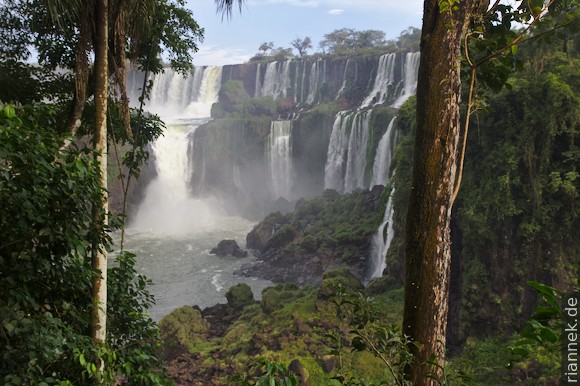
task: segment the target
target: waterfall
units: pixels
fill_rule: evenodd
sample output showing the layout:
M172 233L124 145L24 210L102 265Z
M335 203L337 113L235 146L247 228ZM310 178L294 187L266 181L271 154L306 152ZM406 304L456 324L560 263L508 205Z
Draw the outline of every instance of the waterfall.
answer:
M384 103L388 95L389 87L395 82L395 74L396 54L394 53L380 56L377 72L372 90L362 103L360 108L368 107Z
M211 221L213 214L211 209L205 202L189 197L188 186L191 176L191 172L187 152L189 141L196 129L197 125L169 125L161 137L152 144L151 150L155 160L155 168L158 176L147 186L144 199L140 204L137 212L129 227L143 231L151 231L156 233L179 234L187 232Z
M293 177L291 136L292 121L285 121L275 121L271 122L271 131L268 137L269 167L271 176L273 199L283 197L290 200Z
M189 184L192 174L192 167L189 157L188 150L193 147L194 132L200 124L206 122L210 115L211 105L217 100L221 79L221 67L202 67L195 70L194 75L188 79L167 69L165 74L158 74L154 79L160 83L154 89L148 110L160 113L161 118L168 122L180 120L186 123L168 124L166 130L151 146L151 150L157 174L147 187L142 201L130 226L135 229L170 234L181 234L208 224L214 218L214 214L208 202L191 198L189 192ZM188 95L190 99L182 99ZM187 90L187 83L191 88Z
M183 118L195 118L210 117L212 105L218 100L218 94L221 86L222 68L221 66L213 66L204 68L199 87L196 88L197 94L194 94L195 98L187 106Z
M324 81L324 76L320 80L320 71L324 72L326 66L324 64L322 60L318 60L313 63L311 68L309 81L308 94L306 101L307 104L313 104L315 101L319 87L319 82ZM323 67L322 71L320 67Z
M406 54L404 68L403 66L404 78L404 85L402 93L392 105L391 107L400 108L409 97L415 94L417 86L417 82L418 70L420 58L420 52L410 52Z
M335 100L338 100L341 95L346 87L347 81L347 73L350 61L350 57L346 62L345 67L343 74L343 81L341 86L338 92L337 93Z
M325 168L325 181L324 185L325 189L332 189L336 190L340 193L343 193L344 189L344 185L343 174L345 158L348 148L349 139L346 126L348 122L349 115L344 111L337 113L334 121L329 143L327 153L327 158Z
M256 80L255 86L254 97L259 97L261 94L262 87L261 82L261 63L257 63L256 70L256 74L255 78Z
M365 112L359 113L355 113L353 118L348 146L347 160L345 176L344 180L345 192L350 192L356 189L364 187L364 180L369 131L369 123L372 112L370 109Z
M270 96L276 99L279 97L286 98L288 89L290 86L290 76L289 78L290 61L275 61L267 64L265 75L261 90L261 96Z
M371 109L363 112L349 113L345 111L339 112L336 116L333 126L327 152L327 158L325 166L325 188L330 189L334 189L341 193L348 193L358 188L364 187L364 171L366 167L366 157L369 133L369 123L372 112Z
M372 270L370 275L370 279L382 276L383 271L386 267L386 255L393 238L393 218L394 212L392 199L395 189L393 188L391 192L385 209L385 213L382 224L379 227L372 240Z
M394 117L389 124L377 147L374 160L372 177L369 189L376 185L386 185L394 150L396 145L395 138L397 134L392 131L396 117Z
M194 68L193 72L187 77L168 68L162 73L153 75L153 85L150 99L146 104L146 109L150 112L160 115L167 122L176 122L184 119L204 117L209 117L212 104L217 101L217 97L221 83L222 67L217 66L201 67Z

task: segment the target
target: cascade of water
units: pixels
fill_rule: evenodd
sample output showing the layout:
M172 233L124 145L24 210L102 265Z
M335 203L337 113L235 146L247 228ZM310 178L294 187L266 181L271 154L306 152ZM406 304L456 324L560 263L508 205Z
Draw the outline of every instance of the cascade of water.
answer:
M368 110L361 113L355 113L353 117L348 146L347 161L344 182L344 191L349 192L364 186L364 179L366 163L366 157L369 132L369 123L372 111Z
M343 74L343 81L341 86L338 92L337 93L335 100L337 100L342 94L346 86L347 80L347 72L349 67L350 59L349 57L346 62L345 67Z
M156 99L152 99L152 107L166 107L160 115L166 122L174 120L177 116L190 122L186 124L169 124L164 132L151 146L157 174L156 178L148 185L142 202L131 224L131 228L176 234L189 231L211 222L214 216L210 206L205 201L193 199L189 196L189 184L192 174L188 151L191 148L195 129L209 117L211 106L217 99L221 80L221 67L203 67L198 70L199 74L192 76L192 89L190 93L195 99L188 104L186 109L180 109L182 99L175 99L175 95L182 92L161 91L166 87L168 82L161 82L157 89ZM182 89L183 85L175 79L185 80L173 73L159 79L168 79L172 86ZM166 103L176 103L171 109Z
M256 78L255 86L254 97L259 97L262 89L261 80L261 63L257 63L256 70L256 74L255 78Z
M204 69L199 85L197 93L194 100L190 102L185 110L185 114L180 117L185 118L194 118L211 117L211 108L214 103L217 102L219 90L221 86L222 68L221 66L211 66Z
M385 209L385 213L382 224L379 227L372 240L372 258L373 262L370 275L370 279L382 276L383 272L386 267L386 255L393 238L393 218L394 212L392 199L395 189L393 188L390 195Z
M313 63L311 68L310 75L309 83L308 94L306 101L307 104L313 104L315 100L318 89L320 78L321 67L325 68L324 64L322 60L318 60Z
M404 76L404 85L402 93L392 105L392 106L396 108L400 108L409 97L415 94L417 86L417 82L418 70L420 59L420 52L410 52L406 54L404 68L403 66Z
M187 78L171 69L167 69L162 73L154 75L150 99L146 104L146 109L150 112L160 115L167 122L174 122L180 120L191 118L206 117L210 117L211 106L217 99L217 95L221 82L222 67L214 66L209 67L197 67Z
M193 125L174 125L167 127L164 133L152 146L152 152L154 156L157 176L147 187L144 198L131 224L131 228L135 229L172 234L180 234L196 228L203 224L207 224L213 217L211 208L200 200L190 198L188 192L188 186L191 174L187 153L189 142L197 126Z
M341 193L344 191L344 181L343 177L345 160L348 149L349 137L347 131L347 127L350 115L345 111L341 111L336 116L334 121L327 152L327 158L325 166L325 181L324 185L325 189L333 189Z
M389 86L393 84L395 79L394 75L395 73L396 54L392 53L390 54L382 55L379 59L379 63L372 91L369 94L361 104L361 108L372 106L378 104L384 103L387 97L389 89Z
M301 85L300 90L300 97L298 101L299 103L303 103L304 101L305 82L306 76L306 67L308 62L305 60L303 60L302 63Z
M267 64L266 70L260 96L270 96L276 99L279 97L285 98L290 84L290 78L289 74L290 66L290 61L280 61L282 62L275 61Z
M391 162L393 156L394 148L396 145L394 138L396 133L392 131L396 117L394 117L390 122L386 130L377 147L373 165L373 172L371 182L369 188L371 188L376 185L386 185L390 168Z
M268 140L269 163L272 185L272 192L275 199L281 197L289 199L291 195L291 190L293 178L292 155L291 137L292 127L292 121L273 121L271 124L271 131Z

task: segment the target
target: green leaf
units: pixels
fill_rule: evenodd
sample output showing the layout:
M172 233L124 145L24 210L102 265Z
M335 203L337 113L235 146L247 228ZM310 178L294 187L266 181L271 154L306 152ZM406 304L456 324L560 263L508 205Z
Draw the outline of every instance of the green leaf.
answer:
M4 105L4 114L7 118L11 119L16 117L16 114L14 106L9 104L5 104L7 105Z

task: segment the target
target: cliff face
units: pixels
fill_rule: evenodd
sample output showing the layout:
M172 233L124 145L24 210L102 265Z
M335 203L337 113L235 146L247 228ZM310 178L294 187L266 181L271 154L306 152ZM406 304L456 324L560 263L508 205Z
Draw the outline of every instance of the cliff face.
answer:
M219 196L228 210L254 218L260 218L275 209L285 209L285 203L320 194L326 188L332 188L344 194L359 188L372 188L371 181L386 181L389 172L379 168L386 175L373 179L373 170L378 145L396 111L391 105L395 106L414 92L418 53L399 53L370 58L363 57L338 60L326 59L243 64L222 67L220 98L212 109L212 121L198 128L192 138L190 157L192 170L191 189L196 195Z

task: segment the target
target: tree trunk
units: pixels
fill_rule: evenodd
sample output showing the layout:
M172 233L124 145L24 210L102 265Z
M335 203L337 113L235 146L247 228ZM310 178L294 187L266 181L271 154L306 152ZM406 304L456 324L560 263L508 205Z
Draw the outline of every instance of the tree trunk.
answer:
M412 344L410 348L414 356L414 363L406 369L408 378L416 385L432 385L439 384L434 378L441 379L442 372L440 367L427 364L434 358L437 365L443 365L445 349L450 273L450 223L452 204L452 195L455 184L460 122L460 63L462 39L470 18L485 0L463 0L457 4L458 9L441 13L439 4L442 0L425 0L421 44L421 55L417 91L417 128L412 183L406 222L405 303L404 309L403 330L418 345Z
M91 27L92 23L79 22L79 32L78 41L75 54L75 90L71 107L69 112L66 130L74 137L81 124L82 115L84 110L85 104L88 98L87 93L89 78L89 55L91 35ZM92 20L93 11L84 6L82 10L81 20Z
M97 0L96 5L96 18L95 22L96 32L94 76L95 80L95 147L100 167L100 181L103 192L101 206L97 212L96 224L102 223L107 224L108 201L107 188L107 127L106 123L108 86L108 62L107 58L108 46L108 0ZM107 254L103 245L98 245L94 253L93 266L100 274L95 277L93 284L92 337L94 342L98 344L105 341L106 335L107 280Z

